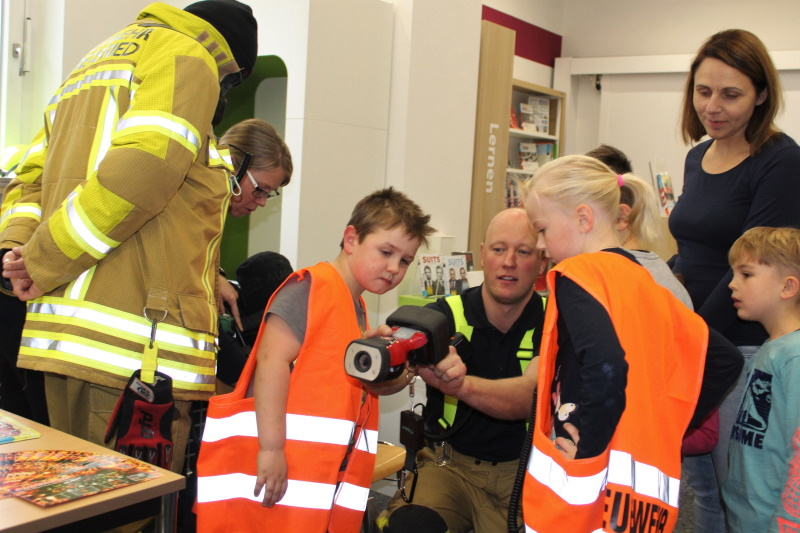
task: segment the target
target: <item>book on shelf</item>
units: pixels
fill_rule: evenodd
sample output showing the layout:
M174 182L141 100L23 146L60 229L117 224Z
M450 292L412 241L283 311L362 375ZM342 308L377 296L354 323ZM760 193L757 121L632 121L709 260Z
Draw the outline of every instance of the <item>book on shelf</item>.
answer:
M541 166L549 162L556 157L556 144L552 141L536 141L538 142L519 143L519 149L520 167L522 170L535 171Z
M534 174L532 171L528 171L517 169L508 169L506 175L506 183L505 206L506 208L513 207L519 207L522 205L521 184L525 181L531 178Z
M529 105L533 114L533 131L537 133L548 134L550 133L550 99L545 97L530 96L528 100Z
M465 255L452 255L448 256L444 256L445 262L445 271L447 287L446 293L450 295L460 294L469 287L466 273L468 268Z
M510 113L510 120L509 127L512 129L520 129L519 123L515 112L512 105Z
M522 102L518 105L520 110L519 117L519 126L521 130L531 133L536 133L535 117L533 107L528 103Z
M458 252L453 252L450 254L454 256L459 255L463 255L466 259L467 271L474 271L474 266L473 253L470 251L460 251Z
M656 173L656 179L659 191L659 197L662 209L666 215L669 215L675 204L675 200L671 178L667 171Z

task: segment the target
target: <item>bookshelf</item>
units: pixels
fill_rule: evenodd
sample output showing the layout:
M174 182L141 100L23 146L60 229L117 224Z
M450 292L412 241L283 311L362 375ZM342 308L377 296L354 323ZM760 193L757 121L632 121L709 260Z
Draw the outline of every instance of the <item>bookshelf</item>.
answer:
M469 235L469 250L478 253L486 226L493 216L502 209L519 201L517 182L531 177L535 171L528 164L524 170L520 160L520 144L542 146L549 145L551 157L557 157L563 142L563 129L565 109L565 93L546 87L513 78L513 67L516 32L488 21L483 21L479 65L478 92ZM532 118L524 127L520 119L520 104L536 104Z

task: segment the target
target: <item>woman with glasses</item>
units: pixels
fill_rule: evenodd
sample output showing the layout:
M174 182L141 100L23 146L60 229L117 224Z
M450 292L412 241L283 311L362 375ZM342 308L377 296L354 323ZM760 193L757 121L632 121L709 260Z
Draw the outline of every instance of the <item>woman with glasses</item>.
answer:
M279 188L289 184L293 170L292 158L288 146L272 126L264 120L252 118L242 121L229 128L221 137L218 144L228 146L233 160L235 186L228 212L230 216L239 217L251 214L256 209L265 205L268 199L279 196ZM219 281L220 289L219 312L226 313L226 303L236 323L241 329L241 323L236 303L238 296L236 289L228 282L222 272Z
M230 149L235 170L235 177L239 186L234 193L229 210L230 216L239 217L250 214L258 208L265 205L267 199L279 196L279 188L289 184L293 169L290 151L281 137L269 123L259 119L247 119L229 128L220 139L220 144L226 144Z

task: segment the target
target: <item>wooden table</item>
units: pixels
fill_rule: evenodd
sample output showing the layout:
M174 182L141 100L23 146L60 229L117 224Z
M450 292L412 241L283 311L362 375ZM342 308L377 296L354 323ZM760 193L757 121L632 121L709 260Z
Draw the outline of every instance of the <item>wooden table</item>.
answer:
M150 516L158 515L157 528L161 531L174 531L175 527L177 492L185 487L185 477L159 468L161 477L46 508L41 507L18 498L0 499L0 531L34 533L57 528L57 531L86 533L105 530ZM61 450L91 452L108 455L121 455L116 452L5 411L0 412L41 433L41 437L17 442L0 444L0 453L28 450Z

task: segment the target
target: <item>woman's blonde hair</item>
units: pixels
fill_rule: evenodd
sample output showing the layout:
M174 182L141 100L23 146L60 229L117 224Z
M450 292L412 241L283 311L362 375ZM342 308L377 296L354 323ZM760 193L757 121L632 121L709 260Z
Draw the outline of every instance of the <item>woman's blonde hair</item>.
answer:
M652 186L631 173L619 175L598 159L582 155L573 155L559 158L541 167L532 179L523 184L523 194L526 199L530 193L552 200L563 209L571 209L583 203L591 204L604 212L612 224L620 217L620 200L621 188L625 187L630 194L631 210L627 218L630 234L647 241L652 241L658 238L658 204Z

